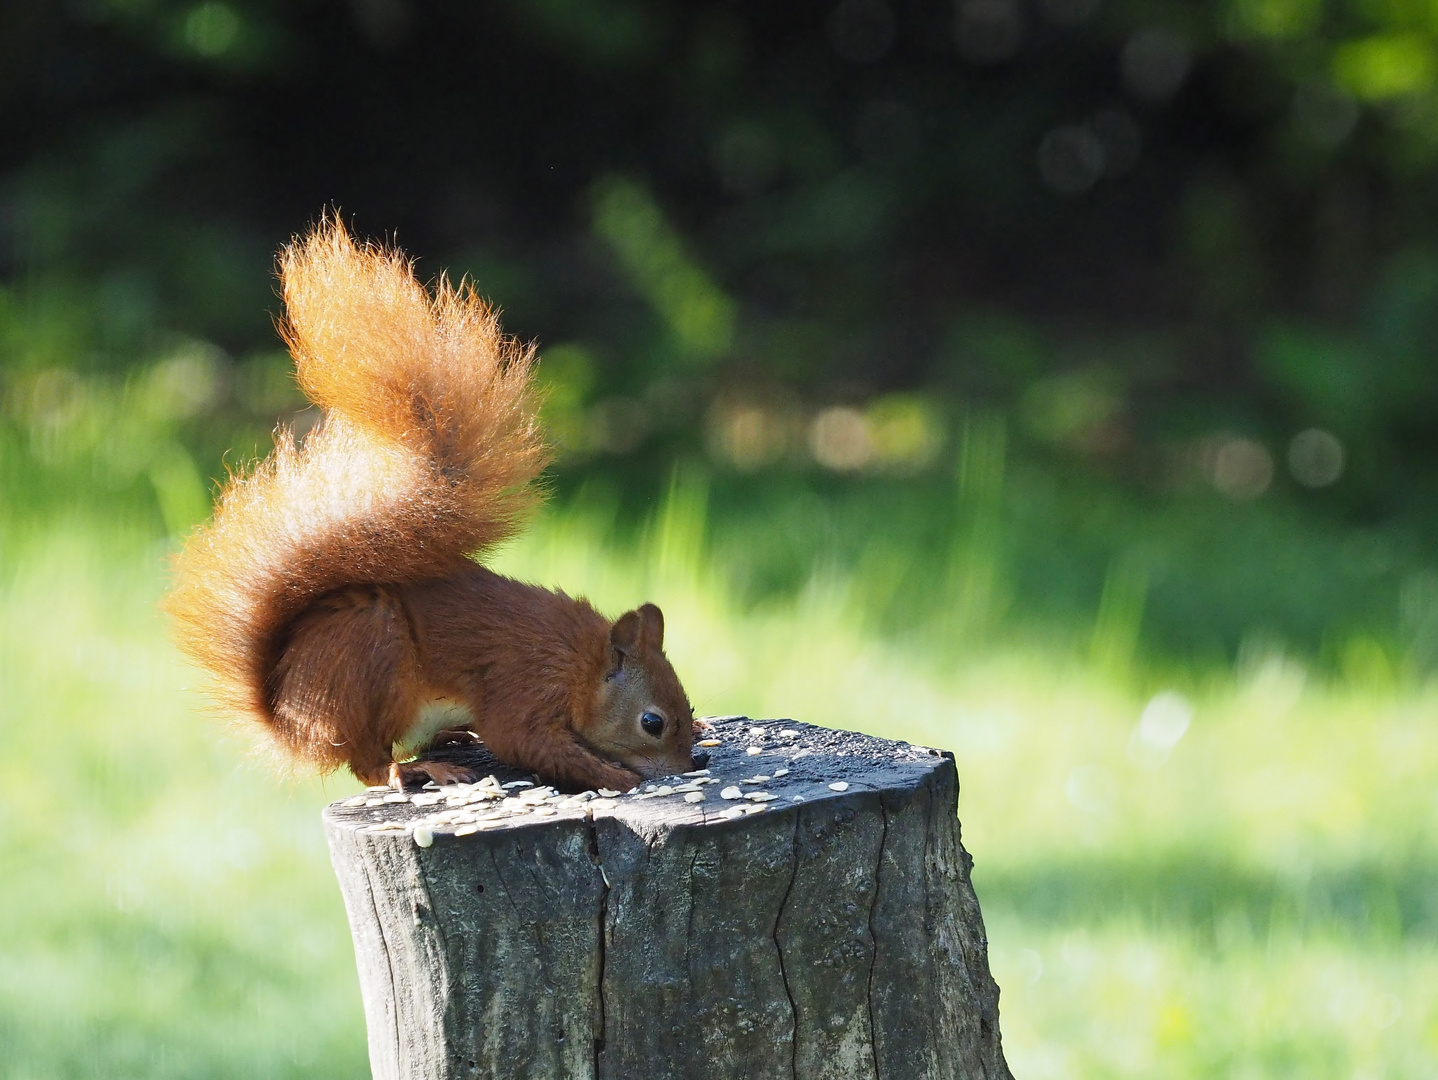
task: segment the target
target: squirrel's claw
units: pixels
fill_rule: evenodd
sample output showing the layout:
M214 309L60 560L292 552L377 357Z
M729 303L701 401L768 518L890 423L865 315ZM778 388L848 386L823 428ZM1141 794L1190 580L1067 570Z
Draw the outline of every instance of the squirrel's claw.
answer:
M481 778L477 771L465 766L436 761L414 761L404 763L392 762L389 767L389 785L399 791L418 790L431 781L440 786L459 783L473 783Z

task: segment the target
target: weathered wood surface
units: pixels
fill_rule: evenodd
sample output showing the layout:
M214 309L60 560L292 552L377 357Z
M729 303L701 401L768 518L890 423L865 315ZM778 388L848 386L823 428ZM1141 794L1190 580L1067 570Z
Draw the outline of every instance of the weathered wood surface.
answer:
M956 817L957 783L953 760L935 751L786 721L718 721L703 802L685 802L683 793L585 802L551 799L545 809L432 828L432 844L420 847L414 831L388 831L446 808L402 802L329 806L324 822L354 935L374 1076L383 1080L478 1078L826 1078L1003 1080L1010 1077L1000 1046L997 988L989 972L985 934ZM729 785L776 797L761 803L719 797ZM501 782L532 778L479 757ZM493 815L502 805L493 800L452 811ZM739 800L756 811L730 818Z

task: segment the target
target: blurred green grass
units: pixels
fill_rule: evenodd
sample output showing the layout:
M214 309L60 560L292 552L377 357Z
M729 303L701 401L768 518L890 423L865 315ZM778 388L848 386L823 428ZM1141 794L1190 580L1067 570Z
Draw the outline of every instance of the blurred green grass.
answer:
M937 615L896 634L880 603L902 545L853 564L820 565L794 592L750 603L728 585L724 522L708 520L706 485L694 474L679 479L638 530L618 525L611 502L590 491L555 503L522 540L498 556L499 570L584 593L610 611L649 597L665 607L670 650L700 711L786 716L954 749L962 783L960 812L989 929L1007 1055L1018 1077L1430 1077L1438 1066L1438 739L1431 725L1438 689L1391 667L1314 670L1276 648L1248 647L1237 664L1165 662L1093 650L1090 633L981 635ZM0 517L0 812L0 1075L7 1077L355 1077L366 1073L364 1035L349 937L317 820L320 806L356 787L350 778L280 780L248 735L206 715L195 676L170 648L156 610L169 541L150 504L57 499L44 511Z

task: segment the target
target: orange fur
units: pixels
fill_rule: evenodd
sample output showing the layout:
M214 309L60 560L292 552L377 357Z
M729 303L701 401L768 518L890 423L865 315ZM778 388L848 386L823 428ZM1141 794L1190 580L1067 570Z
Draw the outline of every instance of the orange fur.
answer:
M182 649L211 674L221 704L263 722L290 754L324 769L344 764L369 782L383 776L427 700L445 698L469 708L475 730L499 757L572 785L619 783L688 767L693 713L662 651L662 624L644 649L631 642L634 612L612 626L581 600L500 578L470 561L514 533L538 499L532 483L549 460L534 414L533 350L502 335L496 317L470 287L440 280L431 296L400 252L354 242L336 219L284 250L280 262L286 313L282 327L304 392L326 411L322 423L300 444L282 430L274 453L247 475L233 475L220 496L214 520L193 535L175 561L175 587L165 602ZM662 740L633 738L646 709L668 718Z

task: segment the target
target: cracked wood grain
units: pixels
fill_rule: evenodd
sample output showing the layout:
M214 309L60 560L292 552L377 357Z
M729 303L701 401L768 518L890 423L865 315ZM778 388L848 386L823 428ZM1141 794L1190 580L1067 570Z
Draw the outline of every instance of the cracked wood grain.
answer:
M621 799L614 809L525 820L463 837L437 829L432 847L419 848L407 834L367 832L376 823L412 820L422 812L411 806L329 807L324 818L353 933L376 1078L582 1077L825 1078L1011 1080L1000 1046L997 989L988 970L986 939L956 816L957 780L951 758L920 748L800 724L733 719L721 722L711 771L726 784L785 767L789 774L762 784L778 797L757 815L724 820L716 784L699 805L672 799ZM502 781L518 775L493 765Z

